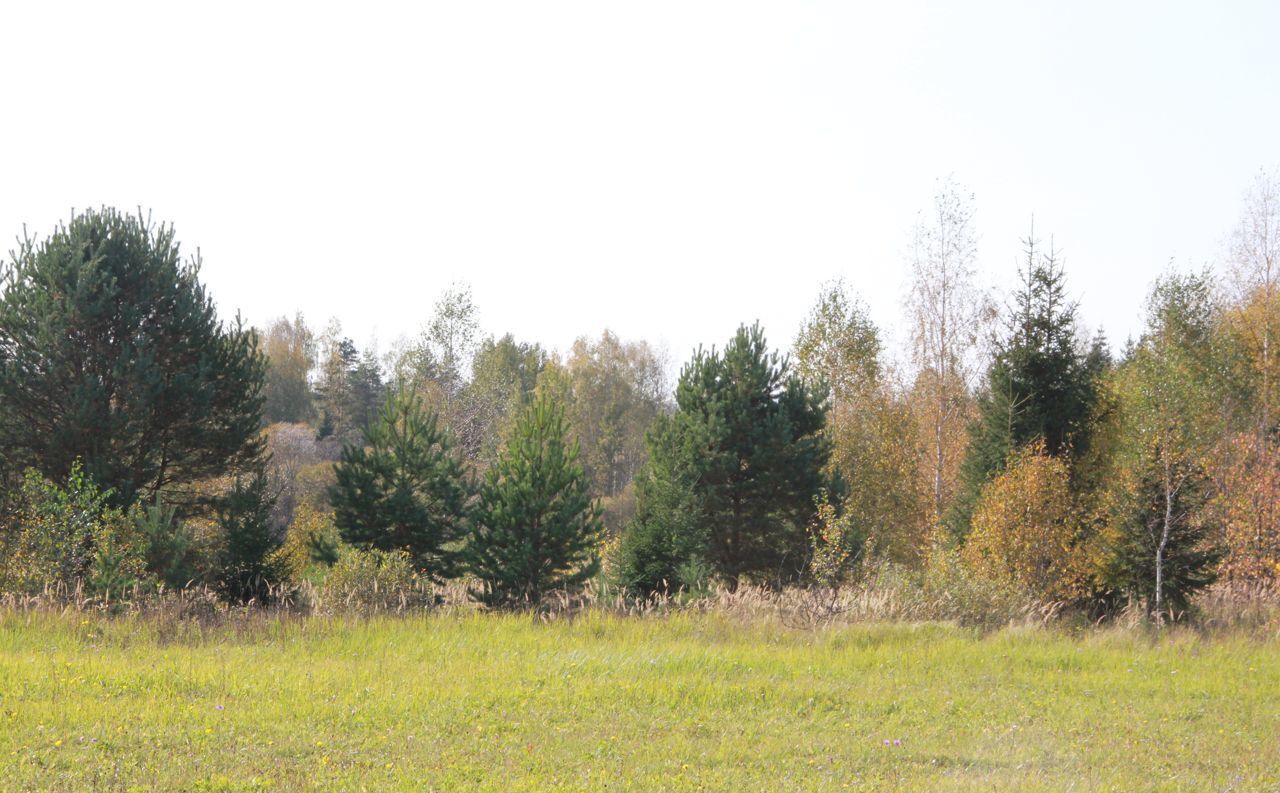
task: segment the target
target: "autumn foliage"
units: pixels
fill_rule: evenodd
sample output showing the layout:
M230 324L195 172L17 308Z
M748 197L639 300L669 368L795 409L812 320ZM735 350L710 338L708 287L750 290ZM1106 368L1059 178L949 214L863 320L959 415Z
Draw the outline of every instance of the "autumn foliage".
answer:
M973 515L971 532L962 552L965 562L976 571L996 581L1017 586L1036 598L1049 601L1067 600L1078 593L1081 576L1076 564L1075 542L1077 534L1068 467L1063 460L1046 454L1043 443L1034 443L1014 455L1005 471L993 479L982 491Z

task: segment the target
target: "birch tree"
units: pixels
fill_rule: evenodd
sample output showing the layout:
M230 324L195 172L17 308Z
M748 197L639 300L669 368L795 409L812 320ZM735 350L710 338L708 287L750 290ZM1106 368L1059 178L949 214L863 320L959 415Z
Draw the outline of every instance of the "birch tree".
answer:
M977 248L972 197L949 179L942 184L929 210L922 214L913 234L910 264L911 281L907 304L910 326L911 359L916 370L915 387L917 413L926 453L924 469L928 477L934 523L938 522L955 491L963 440L972 409L971 389L978 374L985 331L994 313L989 296L977 285Z
M918 561L926 544L932 499L923 492L920 470L919 440L910 404L892 387L891 372L881 360L883 347L879 331L862 304L842 280L825 285L793 345L797 373L814 387L827 389L829 409L825 431L833 442L831 465L848 487L842 518L867 542L868 553L909 564Z
M1192 593L1213 581L1219 554L1213 539L1219 530L1211 525L1205 464L1222 431L1214 330L1217 308L1211 281L1205 276L1169 276L1159 281L1151 297L1147 331L1118 374L1123 437L1118 470L1114 482L1114 517L1109 532L1111 582L1132 596L1140 597L1157 620L1163 620L1171 609L1184 610Z

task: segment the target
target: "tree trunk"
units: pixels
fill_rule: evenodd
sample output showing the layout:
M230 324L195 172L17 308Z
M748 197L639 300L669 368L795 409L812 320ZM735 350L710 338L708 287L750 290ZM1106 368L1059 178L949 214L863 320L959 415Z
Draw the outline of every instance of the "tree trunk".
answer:
M1174 492L1171 468L1167 459L1164 463L1164 511L1163 522L1160 540L1157 546L1155 558L1155 574L1154 613L1158 624L1163 623L1163 612L1164 600L1163 596L1164 580L1164 557L1171 531L1173 516L1172 500Z

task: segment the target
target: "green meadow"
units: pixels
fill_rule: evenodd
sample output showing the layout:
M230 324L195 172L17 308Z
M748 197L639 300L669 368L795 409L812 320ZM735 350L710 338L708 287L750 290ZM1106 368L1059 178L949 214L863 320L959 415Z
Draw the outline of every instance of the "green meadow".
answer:
M1103 631L1072 635L1046 628L985 633L944 625L862 625L809 631L708 613L624 618L597 612L547 623L524 616L457 614L372 619L249 617L211 628L193 622L14 612L0 618L0 786L5 790L1052 790L1280 790L1280 642L1249 637L1207 638L1188 632Z

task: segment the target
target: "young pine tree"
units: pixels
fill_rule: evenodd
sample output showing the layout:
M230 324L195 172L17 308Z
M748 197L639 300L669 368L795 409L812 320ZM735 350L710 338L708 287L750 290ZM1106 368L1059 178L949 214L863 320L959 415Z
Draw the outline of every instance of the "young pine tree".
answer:
M236 475L231 490L218 500L218 517L224 536L219 562L219 585L225 597L238 601L263 598L268 594L270 585L277 582L283 575L274 553L282 544L282 538L276 535L271 526L271 514L275 501L264 466L259 465L249 472Z
M458 543L464 535L473 488L446 432L440 428L436 413L425 409L414 391L402 388L386 402L378 419L367 428L363 445L347 444L335 469L336 480L329 493L336 524L345 541L361 548L407 552L419 570L437 582L458 575Z
M676 395L678 408L667 431L651 436L650 471L679 472L688 493L665 492L656 488L641 488L638 510L643 519L632 527L646 532L649 545L666 537L673 545L662 552L672 560L684 554L683 549L700 547L711 573L732 586L744 579L776 584L803 575L809 551L807 530L815 513L815 496L831 483L825 472L832 446L823 430L827 413L826 398L790 372L789 361L769 351L761 328L742 326L724 351L698 352L681 373ZM684 536L689 529L699 536Z
M484 585L474 596L492 606L536 605L550 592L577 589L599 571L600 562L596 553L603 531L600 510L594 502L579 457L578 445L568 440L564 409L545 395L524 409L495 465L488 470L475 515L475 526L467 550L468 568Z
M649 435L650 448L661 448L664 453L652 455L636 478L638 509L622 536L617 552L614 574L618 584L627 591L636 595L692 589L703 585L708 575L706 526L701 516L700 503L694 485L696 473L688 463L697 457L696 447L676 454L677 447L690 439L671 416L660 416Z

